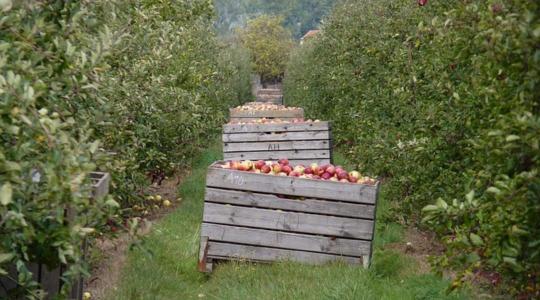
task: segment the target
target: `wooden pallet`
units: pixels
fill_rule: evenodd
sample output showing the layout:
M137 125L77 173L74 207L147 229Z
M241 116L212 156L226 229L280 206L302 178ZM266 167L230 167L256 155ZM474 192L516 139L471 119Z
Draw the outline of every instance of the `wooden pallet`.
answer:
M247 122L252 121L263 118L270 119L278 119L286 121L291 120L304 118L304 110L301 108L297 108L286 110L238 110L233 107L230 111L230 122Z
M343 261L350 264L361 264L366 268L370 266L375 223L376 206L379 184L375 186L269 175L252 173L220 168L218 162L208 168L198 267L201 272L211 272L214 260L244 260L256 262L268 262L286 260L315 264L322 264L335 261Z
M63 287L64 283L61 278L68 269L68 266L64 265L50 269L45 264L33 262L26 265L32 274L33 280L37 282L42 290L46 293L45 299L56 299L56 297ZM92 185L91 198L96 199L104 197L109 194L109 188L111 177L109 173L99 172L91 172L90 177ZM84 287L82 275L73 282L67 299L81 300L83 296ZM17 286L11 279L0 277L0 299L5 299L2 297L8 297L8 293L12 293ZM8 267L8 273L11 278L17 278L18 273L14 265ZM69 206L65 210L67 220L73 219L74 211ZM87 244L85 240L81 246L82 252L86 255Z
M288 158L292 164L301 164L308 165L312 163L325 164L332 162L332 150L331 127L329 122L305 122L303 123L285 123L263 124L227 124L223 126L223 151L225 160L277 160L283 158Z

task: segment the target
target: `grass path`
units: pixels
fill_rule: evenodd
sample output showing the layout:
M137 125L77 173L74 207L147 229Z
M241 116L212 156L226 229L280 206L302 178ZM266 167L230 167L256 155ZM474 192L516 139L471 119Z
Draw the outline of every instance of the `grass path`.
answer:
M310 266L287 262L271 264L257 264L229 262L216 265L213 273L209 276L199 273L196 269L199 241L199 233L202 214L206 167L221 156L221 145L216 142L203 152L193 167L192 174L186 178L179 188L179 193L183 200L182 205L174 212L159 221L145 241L145 245L150 253L137 249L129 253L128 264L122 272L121 284L113 291L109 291L108 299L364 299L469 299L465 294L445 294L448 283L431 274L419 274L416 261L412 258L391 250L383 249L386 244L400 241L404 232L398 224L377 224L374 260L372 267L368 270L336 263L324 266ZM378 213L383 213L387 208L383 193L379 203ZM347 162L339 154L336 158L338 163L347 166Z

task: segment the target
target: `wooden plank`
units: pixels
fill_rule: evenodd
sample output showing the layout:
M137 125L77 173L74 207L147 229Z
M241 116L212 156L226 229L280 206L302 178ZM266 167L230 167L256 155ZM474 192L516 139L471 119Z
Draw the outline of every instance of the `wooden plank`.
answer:
M267 262L270 261L293 261L314 264L323 264L338 261L343 261L352 264L361 264L361 258L352 257L318 253L300 251L271 248L251 246L227 243L214 242L210 242L208 256L218 259L228 259L247 260Z
M239 152L262 151L303 150L318 149L322 149L330 151L330 140L313 140L311 141L296 141L274 142L250 142L228 143L224 143L223 148L223 152Z
M42 287L47 293L47 299L52 299L59 293L60 289L60 277L61 275L60 270L60 266L50 271L46 265L42 265L41 270L40 283Z
M299 196L321 199L331 199L358 203L375 204L377 191L377 186L318 180L284 176L277 176L238 171L216 167L213 164L208 171L206 181L208 187L242 190L265 193Z
M224 159L229 160L257 160L261 159L266 160L278 160L282 158L295 159L330 159L330 152L327 148L327 150L301 150L279 151L270 151L248 152L232 152L224 153Z
M244 142L248 141L257 142L280 141L310 140L328 140L330 136L329 131L310 131L306 132L295 132L273 133L254 133L232 134L223 134L222 137L223 142Z
M319 215L255 208L235 206L224 204L218 204L206 202L204 206L204 213L203 220L204 222L243 226L253 227L286 231L300 233L305 233L325 235L336 237L341 237L363 239L368 240L372 238L373 222L369 220L358 219Z
M301 108L294 108L296 109L280 110L244 110L230 109L230 117L233 118L245 117L248 118L264 118L262 117L271 118L304 118L304 110Z
M249 122L257 121L258 120L262 118L260 117L232 117L228 120L233 123L236 122L236 123ZM284 121L293 121L298 119L299 118L291 117L282 117L278 118L270 117L264 117L267 119L278 119Z
M282 95L283 93L281 89L261 89L257 91L257 95Z
M223 125L223 133L227 134L236 133L245 133L254 132L258 133L263 132L283 132L306 131L327 131L331 128L329 122L325 121L318 122L313 122L291 123L279 123L259 124L255 123L247 124L229 124Z
M241 191L206 188L205 201L210 202L248 206L258 208L278 209L286 211L313 213L328 215L358 218L369 219L373 220L375 217L375 205L354 204L336 201L331 201L312 199L293 199L281 198L276 195L270 194L264 194Z
M201 235L208 237L210 241L231 242L229 243L244 244L258 246L264 246L292 250L299 250L359 257L365 255L369 255L371 242L359 240L334 238L312 235L291 233L260 229L240 227L217 224L202 223Z

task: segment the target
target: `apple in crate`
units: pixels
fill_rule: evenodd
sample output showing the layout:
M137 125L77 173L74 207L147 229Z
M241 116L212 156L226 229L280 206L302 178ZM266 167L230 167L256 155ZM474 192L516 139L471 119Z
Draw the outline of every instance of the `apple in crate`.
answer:
M261 170L264 165L266 164L265 161L262 160L258 160L255 164L255 168Z

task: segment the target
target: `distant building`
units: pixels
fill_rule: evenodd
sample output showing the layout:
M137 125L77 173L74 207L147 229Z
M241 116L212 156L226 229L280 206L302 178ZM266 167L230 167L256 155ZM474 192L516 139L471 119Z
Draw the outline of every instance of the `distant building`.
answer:
M305 40L315 37L320 31L321 30L310 30L301 38L300 43L301 44L302 44L306 41Z

